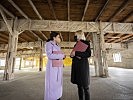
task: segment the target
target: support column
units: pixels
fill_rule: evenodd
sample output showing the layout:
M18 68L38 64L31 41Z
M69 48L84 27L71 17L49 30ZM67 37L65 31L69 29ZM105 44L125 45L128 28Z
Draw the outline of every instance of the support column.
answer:
M23 62L23 57L21 57L20 60L19 70L21 70Z
M16 56L17 47L18 39L18 34L20 34L16 31L17 29L18 22L17 24L18 21L16 16L15 20L13 20L12 24L9 24L7 19L2 9L0 7L0 12L5 24L6 24L6 26L9 32L9 33L8 48L6 57L6 61L4 73L3 80L9 80L14 78L14 74L12 73L14 73L14 69Z
M40 49L40 56L39 67L39 71L42 71L43 65L43 47L44 49L43 44L44 44L42 40L41 42Z
M97 40L97 34L95 33L90 34L92 35L92 39L93 49L93 57L95 70L95 76L99 76L98 68L98 64L97 53L97 42L96 44Z
M9 80L14 78L14 74L12 73L14 73L14 69L16 56L17 48L18 38L18 34L15 32L13 32L12 35L10 33L9 36L8 49L6 57L6 62L5 67L3 80Z
M107 57L106 53L107 53L105 45L104 34L102 27L101 22L99 23L100 37L100 41L101 53L102 57L101 55L102 59L102 63L103 69L102 68L103 72L103 76L105 77L108 77L109 76L108 71Z
M101 53L100 40L100 35L96 33L92 33L93 41L93 53L94 57L93 55L94 59L95 73L96 76L103 76L103 69L102 62Z
M34 61L35 57L33 55L32 64L32 68L34 68Z

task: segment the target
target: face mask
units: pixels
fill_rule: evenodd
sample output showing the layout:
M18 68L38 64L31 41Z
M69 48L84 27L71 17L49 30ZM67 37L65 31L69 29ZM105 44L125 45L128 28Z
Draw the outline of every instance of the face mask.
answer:
M77 41L77 36L74 36L74 41Z

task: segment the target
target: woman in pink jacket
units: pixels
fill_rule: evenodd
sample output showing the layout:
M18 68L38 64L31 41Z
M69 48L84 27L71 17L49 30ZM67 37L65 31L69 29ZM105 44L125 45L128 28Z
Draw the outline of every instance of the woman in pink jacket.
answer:
M61 42L59 34L60 33L52 32L51 31L50 38L46 43L45 47L46 51L46 54L48 58L48 61L46 67L45 82L45 95L44 100L60 100L60 99L62 95L63 78L63 67L62 63L59 67L54 67L52 63L53 61L51 60L62 60L66 57L65 56L63 53L57 54L53 53L53 51L61 52L61 50L58 44L59 43Z

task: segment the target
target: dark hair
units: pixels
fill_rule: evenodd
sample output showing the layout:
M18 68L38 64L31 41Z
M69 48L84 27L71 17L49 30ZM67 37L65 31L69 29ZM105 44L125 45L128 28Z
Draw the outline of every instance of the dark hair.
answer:
M48 42L52 40L53 40L53 38L57 36L58 34L59 36L59 33L52 31L50 34L50 38L46 41Z

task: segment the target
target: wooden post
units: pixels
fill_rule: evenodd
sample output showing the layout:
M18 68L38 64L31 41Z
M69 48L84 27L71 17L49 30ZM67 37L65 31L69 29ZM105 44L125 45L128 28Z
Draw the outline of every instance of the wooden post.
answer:
M100 36L100 41L101 53L102 57L101 55L102 59L103 73L103 77L108 77L109 76L108 71L108 67L106 54L106 50L104 36L104 34L101 23L101 20L99 24Z
M93 39L93 46L94 60L95 72L96 76L98 76L102 77L103 75L103 71L102 62L101 53L100 40L100 35L96 33L92 33Z
M20 60L19 70L21 70L23 62L23 57L21 57Z
M9 80L14 78L14 74L12 73L14 73L14 69L16 56L17 47L18 39L18 34L17 30L16 32L18 23L16 22L18 22L17 17L14 19L16 20L14 20L12 25L9 24L7 19L2 9L0 9L0 12L5 24L6 24L6 26L9 32L9 36L8 47L6 58L6 61L4 73L3 80Z
M26 57L24 60L24 68L26 68Z
M41 41L40 50L40 56L39 67L39 71L42 71L43 65L43 47L44 49L43 45L43 41Z
M32 64L32 68L34 68L34 61L35 57L33 55Z
M18 39L18 34L15 32L13 32L12 35L10 33L9 36L8 49L6 57L6 62L5 67L3 80L9 80L14 78L14 74L12 73L14 73L14 69L16 56L17 47Z
M99 76L98 67L98 59L97 55L98 57L97 50L98 52L97 45L97 33L92 33L92 36L93 40L92 38L93 48L93 56L95 69L95 76Z

